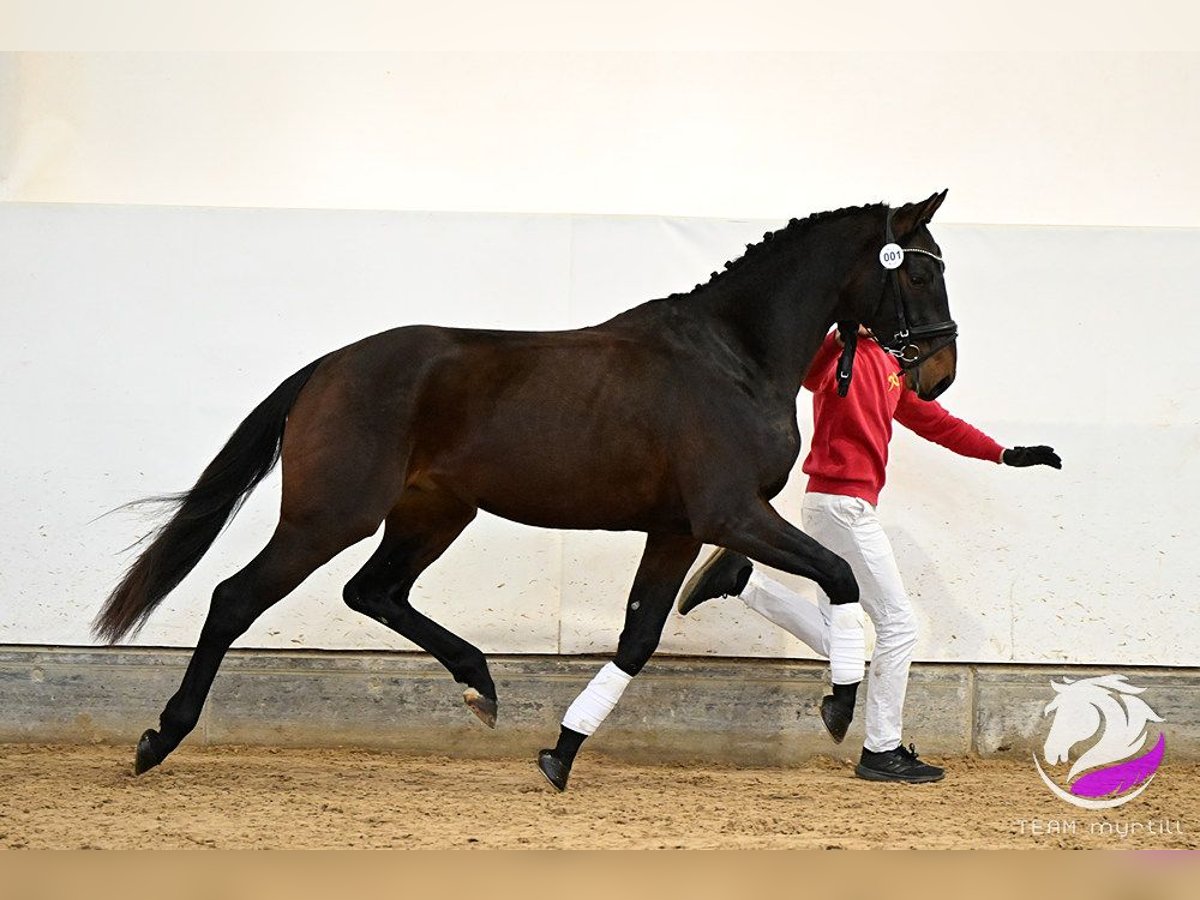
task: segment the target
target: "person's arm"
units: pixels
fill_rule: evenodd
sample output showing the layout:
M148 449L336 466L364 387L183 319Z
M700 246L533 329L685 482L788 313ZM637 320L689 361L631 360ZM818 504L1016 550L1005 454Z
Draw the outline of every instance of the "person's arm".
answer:
M894 416L895 420L923 438L947 448L963 456L1000 463L1005 449L990 437L964 421L955 417L935 401L923 401L912 391L904 386Z
M1061 470L1061 460L1052 448L1045 446L1004 448L990 437L964 421L955 417L935 401L923 401L905 387L896 410L895 419L918 435L962 455L1016 467L1045 465Z

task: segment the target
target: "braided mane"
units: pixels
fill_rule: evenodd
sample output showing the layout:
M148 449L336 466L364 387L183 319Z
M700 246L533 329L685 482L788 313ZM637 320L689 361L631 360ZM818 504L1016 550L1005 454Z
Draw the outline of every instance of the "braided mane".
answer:
M744 253L735 259L726 262L722 270L712 272L707 282L698 283L691 292L671 294L672 298L688 296L713 285L729 272L745 268L748 263L756 263L775 256L792 245L814 226L836 219L887 208L887 204L877 203L867 205L814 213L802 219L793 218L781 229L764 233L762 240L747 245Z

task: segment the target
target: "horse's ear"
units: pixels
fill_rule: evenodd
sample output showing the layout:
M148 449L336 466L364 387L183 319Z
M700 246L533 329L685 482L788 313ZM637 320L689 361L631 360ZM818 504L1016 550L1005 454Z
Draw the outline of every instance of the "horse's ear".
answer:
M897 235L910 235L920 227L929 223L944 201L948 192L948 188L939 193L935 193L925 200L917 203L905 204L896 211L894 222L894 230Z

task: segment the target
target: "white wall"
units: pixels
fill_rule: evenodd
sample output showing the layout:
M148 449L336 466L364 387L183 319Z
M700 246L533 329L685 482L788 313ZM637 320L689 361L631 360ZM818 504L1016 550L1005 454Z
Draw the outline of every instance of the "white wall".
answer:
M928 50L932 44L890 52L830 53L19 54L7 56L0 71L0 197L22 201L625 214L786 219L806 212L953 189L941 215L955 223L1200 226L1200 55L1151 53L950 53Z
M1186 610L1199 587L1184 514L1196 508L1197 404L1187 369L1200 234L1200 55L1187 53L942 53L933 39L892 52L770 53L0 54L0 309L0 497L0 642L86 643L86 623L128 558L115 554L145 529L125 515L89 520L132 497L187 486L238 420L289 371L331 346L404 321L550 329L593 322L641 300L692 285L767 227L812 211L878 200L902 201L951 187L938 232L950 257L955 314L963 325L961 376L946 402L1007 443L1053 442L1068 460L1065 472L1017 472L959 460L900 434L882 511L925 619L920 655L930 659L1196 664L1199 635ZM638 548L635 536L548 534L482 518L418 587L420 605L490 650L579 653L612 647ZM380 628L345 613L336 599L364 544L312 579L245 638L250 646L403 646ZM143 643L191 645L211 586L262 543L276 501L271 482L143 633ZM726 603L669 624L666 648L687 653L797 654L797 645ZM338 211L334 209L445 210L437 215ZM795 519L799 478L780 503ZM469 210L563 215L460 215Z
M128 512L95 518L131 498L188 487L240 419L285 376L329 348L396 324L422 321L473 326L550 329L593 323L645 299L687 288L776 222L333 211L235 210L8 204L0 207L0 282L6 292L0 329L0 421L6 422L0 478L0 643L87 644L87 624L132 554L120 554L149 524ZM1200 229L1093 229L944 226L936 230L947 257L954 314L961 326L960 375L945 404L1006 443L1050 443L1064 455L1065 470L1016 470L959 458L901 432L881 508L922 620L921 659L1196 665L1200 630L1192 609L1200 588L1190 528L1200 497L1200 389L1188 375L1188 334L1200 324L1193 299L1200 293ZM539 531L482 516L417 586L417 606L491 652L605 652L614 646L640 546L639 536ZM367 648L408 646L340 605L340 588L371 550L372 540L350 549L259 621L243 646ZM193 645L213 585L248 560L269 535L279 497L272 479L151 621L141 644ZM731 601L668 623L665 652L799 656L800 646ZM803 477L796 477L777 505L796 521ZM802 430L811 434L802 394Z
M0 46L5 49L137 51L261 50L440 51L806 51L853 50L861 52L905 51L914 58L945 47L976 52L1017 48L1061 53L1066 50L1196 50L1200 13L1187 0L1154 0L1135 12L1122 0L1008 0L1003 4L966 4L949 0L924 0L919 5L897 6L894 0L861 0L849 5L811 0L609 0L601 5L580 0L508 0L503 4L474 0L439 5L417 0L178 0L149 4L141 0L5 0L0 6Z

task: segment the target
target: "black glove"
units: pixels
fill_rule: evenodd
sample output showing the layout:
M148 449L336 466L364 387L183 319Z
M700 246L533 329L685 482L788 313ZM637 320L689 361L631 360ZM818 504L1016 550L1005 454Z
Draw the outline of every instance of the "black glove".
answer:
M1014 447L1003 451L1002 460L1004 464L1016 467L1025 467L1037 465L1046 465L1060 470L1062 466L1060 458L1050 446L1035 446L1033 447Z

